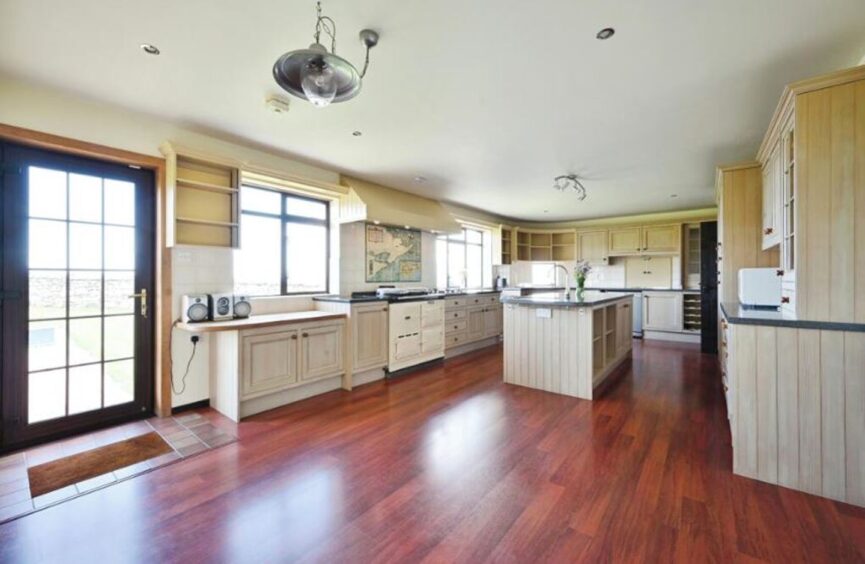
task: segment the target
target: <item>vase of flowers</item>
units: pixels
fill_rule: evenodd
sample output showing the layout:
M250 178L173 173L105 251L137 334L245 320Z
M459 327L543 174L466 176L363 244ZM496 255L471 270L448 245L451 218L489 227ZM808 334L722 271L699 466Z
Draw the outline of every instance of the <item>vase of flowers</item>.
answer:
M583 260L578 262L575 268L574 274L577 287L578 293L582 294L584 292L587 275L591 272L591 266L587 261Z

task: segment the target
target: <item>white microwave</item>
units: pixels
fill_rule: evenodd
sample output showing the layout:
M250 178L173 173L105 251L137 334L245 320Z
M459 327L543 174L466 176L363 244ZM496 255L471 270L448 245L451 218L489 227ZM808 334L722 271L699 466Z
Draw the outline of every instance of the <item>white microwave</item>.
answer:
M777 307L781 306L782 284L782 279L775 268L745 268L738 271L738 295L740 304L753 307Z

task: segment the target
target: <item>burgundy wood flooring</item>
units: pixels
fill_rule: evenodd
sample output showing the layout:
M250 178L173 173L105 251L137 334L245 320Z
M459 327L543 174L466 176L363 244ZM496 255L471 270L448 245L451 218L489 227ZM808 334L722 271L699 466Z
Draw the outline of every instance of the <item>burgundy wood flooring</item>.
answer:
M732 475L730 438L715 359L686 344L636 343L634 358L599 399L590 402L503 384L500 347L466 355L392 382L370 384L350 393L334 392L251 418L237 427L240 441L0 526L0 562L286 562L466 562L601 561L846 562L865 561L865 510ZM207 411L214 424L227 425L226 420Z

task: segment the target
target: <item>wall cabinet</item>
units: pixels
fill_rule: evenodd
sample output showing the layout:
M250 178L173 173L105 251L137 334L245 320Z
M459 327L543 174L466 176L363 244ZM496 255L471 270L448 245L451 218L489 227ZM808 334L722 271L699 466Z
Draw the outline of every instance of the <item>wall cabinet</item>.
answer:
M577 259L588 262L593 265L606 265L608 262L608 230L577 232Z
M642 230L639 226L626 228L610 229L609 234L609 254L618 256L638 254L642 251Z
M537 231L519 230L517 234L517 258L521 261L572 261L575 257L575 234L574 230L556 231Z
M609 256L618 256L639 255L649 253L678 254L680 250L681 225L677 224L668 224L664 225L655 225L617 228L609 230Z
M669 256L639 256L625 258L625 283L627 287L644 288L663 288L672 287L673 257Z
M779 139L774 145L766 162L762 167L762 249L766 250L780 243L782 236L782 229L781 225L782 215L781 208L783 201L783 182L784 178L781 140Z
M682 292L653 292L647 291L642 293L643 301L643 326L645 330L681 332L683 327L682 320Z

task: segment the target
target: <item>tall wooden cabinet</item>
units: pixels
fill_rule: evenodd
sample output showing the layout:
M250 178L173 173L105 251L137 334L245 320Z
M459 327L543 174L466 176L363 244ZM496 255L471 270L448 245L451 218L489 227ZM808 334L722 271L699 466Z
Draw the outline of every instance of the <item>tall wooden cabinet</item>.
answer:
M780 236L762 242L780 247L784 308L802 319L842 322L865 322L865 236L865 65L792 84L786 88L758 154L766 179L774 185L763 191L762 208L764 217L780 223ZM764 231L774 226L764 224Z

